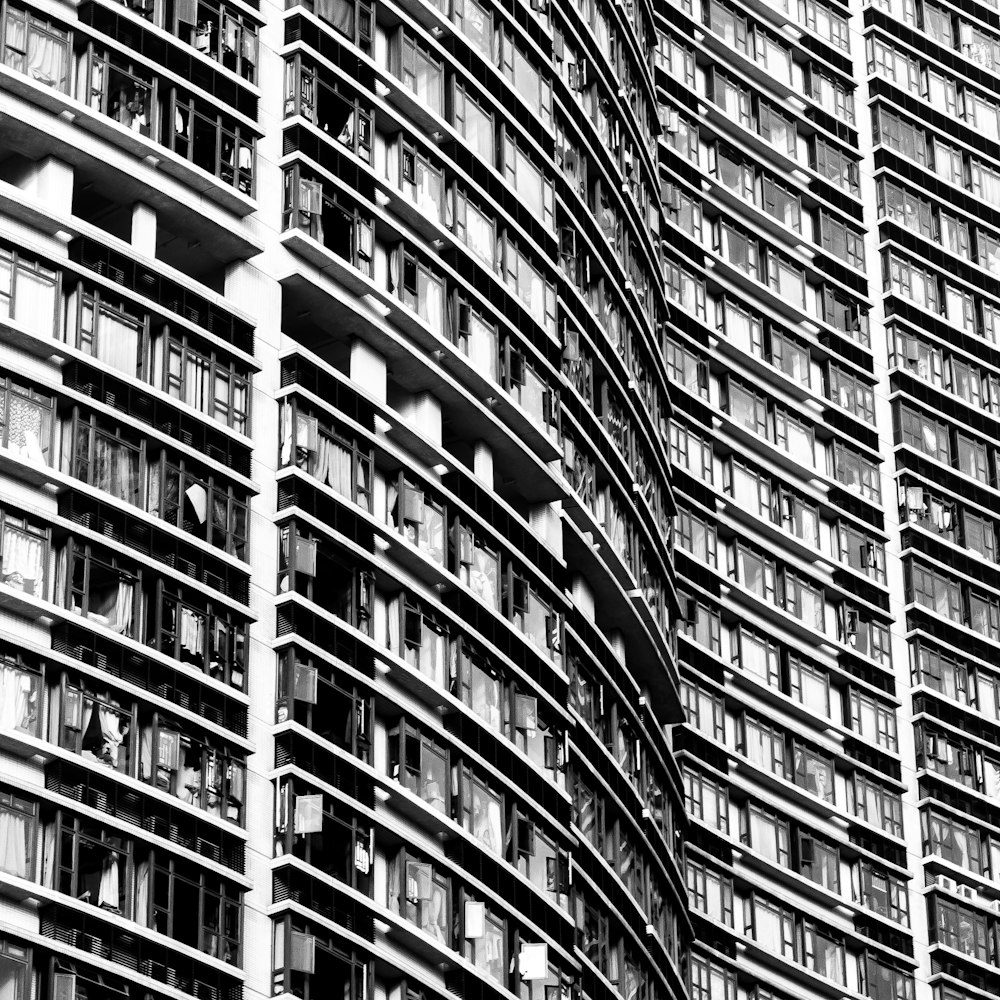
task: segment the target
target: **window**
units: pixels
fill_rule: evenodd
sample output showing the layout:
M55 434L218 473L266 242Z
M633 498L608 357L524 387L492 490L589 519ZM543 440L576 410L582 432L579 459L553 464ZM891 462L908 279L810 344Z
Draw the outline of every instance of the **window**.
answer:
M855 774L854 778L856 815L863 820L881 829L888 834L898 837L902 836L902 807L899 795L872 781L863 775Z
M243 77L250 82L254 82L258 55L257 30L253 22L225 6L200 0L197 5L197 22L190 42L197 51ZM323 3L316 3L317 14L324 16ZM178 31L182 38L185 33Z
M896 718L894 709L883 704L873 697L852 689L850 697L851 727L853 731L860 734L866 741L896 752L897 748Z
M903 226L928 238L933 238L935 234L932 203L915 192L880 179L878 189L878 207L880 216L891 218Z
M27 880L35 880L35 862L37 807L36 803L13 792L8 792L0 788L0 844L4 845L0 853L0 872ZM2 941L0 941L0 993L6 995L3 985L5 958ZM2 668L0 668L0 682L2 682Z
M7 1000L28 1000L33 992L32 987L30 952L28 948L24 947L5 937L0 937L0 991Z
M784 300L804 310L806 303L806 285L804 271L791 261L770 250L767 255L768 286Z
M128 775L134 775L134 755L136 743L136 722L133 704L120 698L112 690L99 690L92 685L74 683L67 679L64 683L62 695L62 713L59 741L60 745L91 761Z
M495 162L496 150L493 117L480 103L467 93L464 87L456 81L454 85L452 112L452 123L455 129L466 141L469 147L479 160L492 166Z
M824 633L826 629L825 620L825 600L822 588L813 585L790 571L785 571L782 575L783 606L788 612L808 626L815 629L820 633Z
M692 907L707 916L714 922L733 927L733 890L732 879L720 873L715 872L705 866L688 859L686 866L686 881L689 899Z
M59 819L46 834L45 869L54 871L58 890L74 899L82 899L109 912L142 922L143 914L133 912L132 902L128 893L134 845L126 838L108 833L104 828L61 814Z
M462 191L456 189L454 193L454 212L452 228L458 238L462 240L477 257L491 269L497 267L497 238L496 225L493 219L483 212L466 197Z
M787 822L778 818L775 814L751 803L743 807L740 814L740 840L779 865L787 867L789 863L789 827Z
M510 619L518 630L533 644L551 659L558 661L561 657L561 620L552 607L527 580L517 574L511 569L509 575L506 605Z
M916 649L916 668L923 683L950 698L965 704L969 703L969 673L967 667L952 660L935 650L920 644Z
M64 92L68 91L70 63L68 32L55 26L50 22L16 6L8 4L5 8L5 17L3 29L3 63L15 71L25 74L37 82Z
M248 433L250 384L249 373L234 361L218 351L194 349L185 335L166 334L157 345L157 350L165 353L162 364L163 388L173 397L209 416L220 423L244 434Z
M860 966L863 977L863 991L874 1000L913 1000L913 980L910 975L884 962L872 955L868 955L865 963ZM935 1000L963 1000L943 994L935 997Z
M240 124L228 115L219 112L199 98L190 98L175 89L171 94L167 120L173 123L173 129L168 131L166 141L174 152L248 196L253 197L255 168L255 134L246 126ZM124 123L134 130L149 129L146 123L147 105L140 106L132 113L127 102L125 106L129 116Z
M147 510L156 516L200 538L241 560L245 558L248 520L248 504L244 495L214 475L204 476L191 467L185 458L174 464L165 450L149 468ZM126 484L112 478L111 484L120 488ZM109 471L113 474L117 471L112 465ZM98 472L102 468L95 463Z
M206 872L188 876L179 860L154 858L136 865L137 898L148 898L150 902L150 918L148 922L137 916L140 923L229 964L237 965L241 962L240 954L242 923L242 894L216 875Z
M871 426L875 424L874 390L854 375L836 365L831 363L828 370L827 397Z
M700 688L686 680L682 680L682 698L685 709L687 723L711 739L720 742L725 741L725 707L722 697L708 690Z
M945 814L938 814L932 809L927 809L922 813L921 820L923 835L923 849L926 854L936 854L959 867L980 875L985 873L987 869L980 832L975 828Z
M137 579L131 564L110 553L103 558L97 555L88 544L73 543L72 537L60 551L57 557L54 601L64 607L122 635L136 637L136 616L138 597Z
M453 319L448 331L450 338L480 371L494 381L498 381L498 365L499 351L497 331L494 325L486 321L466 302L458 298L453 306Z
M460 823L474 838L479 846L497 855L501 855L504 847L504 812L502 796L494 791L468 767L463 767L459 773L460 788L458 793L460 804Z
M0 449L19 460L49 465L52 457L51 450L53 423L53 403L51 398L7 377L0 377Z
M447 627L438 620L433 612L414 599L404 594L392 601L387 611L387 644L390 650L403 657L409 665L441 687L445 687L447 675L448 635Z
M834 477L850 491L878 503L881 497L878 467L876 464L844 446L838 441L834 442Z
M444 117L444 66L413 39L400 30L393 53L392 70L402 81L405 86L415 94L438 115Z
M336 493L358 504L363 510L371 512L373 467L371 449L351 432L328 416L321 420L308 411L301 400L290 396L279 407L279 467L286 467L292 464L307 472Z
M760 946L794 961L796 958L794 914L789 910L752 892L745 898L746 924L748 933Z
M785 777L785 749L784 732L761 721L746 717L743 721L743 728L741 752L751 761L765 770L780 777Z
M957 468L965 474L982 483L989 483L990 479L987 448L984 443L959 432L956 436L956 448Z
M728 833L729 825L729 803L728 790L725 786L686 765L683 769L685 796L688 811L695 818L724 833Z
M811 372L810 353L808 348L797 343L794 339L780 331L771 329L771 345L770 360L774 366L797 382L807 386L811 385Z
M761 198L763 207L766 212L796 232L801 232L801 198L766 175L761 179Z
M370 747L368 726L371 710L367 692L348 677L292 647L278 657L275 719L278 724L293 719L336 746L363 760L367 760Z
M821 213L821 240L823 248L854 267L863 270L865 266L863 236L855 232L845 224L825 213Z
M551 182L546 179L543 173L519 148L510 135L505 133L503 137L503 173L508 182L514 190L527 212L534 218L539 219L550 229L554 226L554 188Z
M933 907L936 918L930 927L933 940L987 963L991 961L991 943L988 924L985 915L937 895L934 900Z
M506 942L505 923L503 918L491 913L485 904L465 894L462 913L462 949L464 957L500 987L506 986Z
M520 47L514 43L508 31L504 31L501 36L500 69L532 111L538 114L541 121L546 124L552 121L552 94L551 85L536 68Z
M862 861L859 866L860 882L860 892L855 898L869 909L904 926L908 926L908 887L904 881L886 872L877 870L868 861Z
M42 680L40 672L27 666L20 658L3 655L0 659L0 730L11 730L33 736L38 736L41 707Z
M735 973L714 962L692 953L688 959L691 1000L736 1000L737 992L737 981Z
M750 430L763 436L767 434L767 403L766 398L730 379L727 388L727 410L736 422Z
M777 491L772 492L771 482L763 475L734 461L731 467L726 467L731 480L727 491L732 495L743 508L765 518L770 518L772 510L772 497L776 495Z
M819 174L827 179L840 189L858 197L860 190L860 171L858 163L837 147L817 137L814 141L813 148L812 166Z
M677 545L694 556L698 560L714 567L717 567L717 535L715 526L687 511L679 510L676 516L676 532L675 537Z
M803 465L812 468L815 464L815 437L813 429L809 424L794 417L787 411L777 406L774 411L774 440L781 448Z
M475 49L492 62L494 38L492 15L491 11L476 0L459 0L452 5L452 18Z
M845 984L845 951L843 941L812 922L806 922L803 926L804 954L804 965L818 974L841 984Z
M14 590L43 599L47 598L46 576L49 554L49 530L32 524L27 518L17 517L13 512L0 509L0 583Z
M776 644L754 633L744 626L739 625L733 639L737 653L734 659L741 668L758 677L770 686L780 688L780 650Z
M791 696L814 712L826 718L831 717L829 676L823 669L815 667L796 656L789 656L788 662L789 678L789 692Z
M802 873L811 880L838 894L840 878L840 858L838 849L808 834L800 832L798 839L799 860Z
M900 427L900 436L902 443L947 464L950 457L949 431L947 426L923 414L901 406L899 417Z
M389 774L433 809L448 815L451 801L449 755L447 750L439 747L429 738L422 735L416 727L406 724L405 720L389 732Z
M458 656L458 668L455 694L488 728L497 733L503 732L503 716L501 706L501 695L502 685L500 676L485 660L474 654L462 642Z
M394 292L405 306L426 322L433 332L444 338L444 304L445 286L443 280L433 273L429 266L415 256L402 244L392 256L389 279L389 291Z
M507 286L530 314L549 334L555 335L557 331L556 318L556 294L554 285L545 278L540 270L505 236L503 241L504 275Z
M741 543L736 546L735 575L738 581L758 596L772 603L775 599L775 566L774 562L746 548Z
M915 125L888 111L883 107L879 107L874 118L874 140L876 144L880 142L921 164L927 164L927 143L923 132Z
M59 279L58 273L22 256L15 251L10 251L0 248L0 316L10 320L32 333L50 338L56 334L56 304L58 299Z
M683 623L683 632L699 645L708 650L718 655L721 651L721 618L718 611L689 597L686 604L690 615Z
M447 947L451 947L451 887L449 878L435 870L432 864L419 860L405 849L390 865L389 878L390 901L395 904L394 908L408 921L434 940Z
M835 802L834 765L822 755L795 741L793 752L793 771L795 783L823 801L831 804Z

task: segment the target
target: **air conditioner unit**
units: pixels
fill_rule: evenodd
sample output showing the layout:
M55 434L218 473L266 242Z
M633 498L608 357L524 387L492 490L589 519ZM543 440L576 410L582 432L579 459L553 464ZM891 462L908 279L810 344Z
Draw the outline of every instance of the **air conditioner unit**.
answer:
M973 887L966 885L960 885L958 888L959 894L966 899L975 899L978 894Z
M940 888L950 891L955 891L956 887L956 883L954 879L948 877L943 875L938 875L935 879L935 884Z
M1000 899L996 900L990 901L990 908L994 910L995 912L1000 913Z

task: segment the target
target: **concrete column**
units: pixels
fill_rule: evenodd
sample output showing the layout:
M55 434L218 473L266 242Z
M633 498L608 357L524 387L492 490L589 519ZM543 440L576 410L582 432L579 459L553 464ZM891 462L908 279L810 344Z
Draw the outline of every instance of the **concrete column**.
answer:
M442 439L442 423L440 402L429 391L410 395L399 407L401 414L425 440L440 447Z
M474 447L474 464L473 469L475 476L481 480L491 491L494 487L494 467L492 450L488 444L482 441L476 441Z
M138 202L133 205L132 216L131 243L137 253L149 258L154 258L156 254L157 234L157 220L156 211L145 203Z
M72 212L74 181L74 167L51 156L36 162L28 172L24 183L20 185L25 191L42 201L55 214L69 216Z
M351 380L357 383L380 402L385 403L387 398L387 367L384 357L373 349L365 342L356 338L351 344L350 375Z
M581 574L574 574L572 582L572 595L574 602L585 618L594 624L596 612L594 595L585 577Z

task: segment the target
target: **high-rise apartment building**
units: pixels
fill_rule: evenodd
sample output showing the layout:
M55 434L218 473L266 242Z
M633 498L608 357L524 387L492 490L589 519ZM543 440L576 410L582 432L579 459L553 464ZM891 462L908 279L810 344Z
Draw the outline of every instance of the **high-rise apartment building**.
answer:
M0 999L13 1000L237 1000L279 996L349 1000L674 1000L685 995L683 954L691 935L683 870L683 788L668 732L683 716L671 628L679 613L671 555L667 385L654 17L650 1L306 0L282 6L250 0L6 0L0 21Z
M996 322L1000 202L1000 17L988 3L678 0L660 12L659 86L664 110L664 198L668 208L669 369L676 388L671 443L677 501L677 570L684 620L679 652L688 723L676 739L692 825L686 868L697 939L690 960L692 998L867 997L877 1000L971 1000L995 995L1000 987L999 675L1000 579L997 575L997 433L1000 399Z

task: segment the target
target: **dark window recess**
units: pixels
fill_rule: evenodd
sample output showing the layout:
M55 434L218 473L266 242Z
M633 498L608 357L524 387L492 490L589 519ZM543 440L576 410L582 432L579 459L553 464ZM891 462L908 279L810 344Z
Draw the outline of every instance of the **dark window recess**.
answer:
M59 502L59 515L127 545L132 551L155 558L235 600L246 605L249 600L249 579L248 574L218 560L195 544L187 544L173 535L129 517L122 507L98 500L95 496L74 491L69 491L61 495Z
M196 713L208 720L241 736L247 736L247 707L214 687L201 685L196 674L184 674L122 647L72 623L67 623L53 629L53 649L85 663L97 667L109 674L142 688Z
M165 69L174 73L191 85L204 91L254 121L257 117L257 98L250 90L197 57L188 47L177 42L165 46L161 35L136 24L134 20L93 2L86 2L79 7L80 21L119 41L130 50L153 60ZM135 10L148 1L151 8L155 5L148 0L133 0L131 5Z
M248 354L252 354L254 349L254 330L250 324L226 312L207 300L146 268L135 261L86 237L82 237L70 242L69 259L155 302L163 308L178 315L203 328Z
M81 363L71 363L63 369L64 385L139 419L226 466L238 474L250 477L250 449L217 430L202 419L181 413L173 406L155 398L141 387L131 385L108 374L93 370Z

